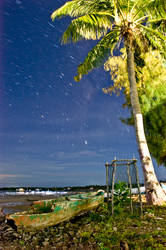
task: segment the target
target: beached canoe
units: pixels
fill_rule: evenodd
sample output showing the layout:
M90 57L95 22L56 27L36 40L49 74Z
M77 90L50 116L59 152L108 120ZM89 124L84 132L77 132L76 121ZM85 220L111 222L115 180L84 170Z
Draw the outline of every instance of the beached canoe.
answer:
M100 191L95 194L94 193L75 195L67 197L66 196L66 200L62 199L62 201L53 200L39 201L34 203L34 204L28 211L20 212L12 214L6 216L6 219L10 222L14 223L14 224L17 228L22 227L27 228L25 229L30 229L34 228L39 229L46 227L55 225L61 222L69 219L75 216L85 212L96 207L101 203L103 202L104 198L104 192Z

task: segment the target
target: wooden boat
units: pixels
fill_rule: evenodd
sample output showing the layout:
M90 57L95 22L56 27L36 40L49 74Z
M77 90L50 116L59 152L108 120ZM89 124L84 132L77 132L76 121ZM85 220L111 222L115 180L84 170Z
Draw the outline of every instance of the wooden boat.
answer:
M64 198L62 198L62 201L53 200L37 201L36 201L28 211L13 213L15 214L10 214L6 216L6 218L9 222L13 224L18 228L23 227L27 229L29 228L30 230L33 228L40 229L46 227L55 225L63 221L67 220L88 210L97 207L104 199L104 191L100 191L95 194L93 193L75 195Z

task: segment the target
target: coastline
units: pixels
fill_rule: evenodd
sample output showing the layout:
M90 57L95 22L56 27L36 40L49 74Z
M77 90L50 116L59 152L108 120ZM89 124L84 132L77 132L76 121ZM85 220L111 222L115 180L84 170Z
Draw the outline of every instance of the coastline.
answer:
M5 215L8 214L17 212L26 210L32 205L34 201L52 199L53 199L63 196L58 194L49 195L45 194L46 195L40 194L13 194L15 195L11 194L4 195L0 194L0 208L4 210L3 211Z

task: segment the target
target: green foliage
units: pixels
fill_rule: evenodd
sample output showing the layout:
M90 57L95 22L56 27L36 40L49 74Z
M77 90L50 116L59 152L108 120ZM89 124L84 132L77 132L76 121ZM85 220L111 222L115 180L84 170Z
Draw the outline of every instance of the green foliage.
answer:
M102 15L98 14L90 14L92 15L87 15L73 20L64 33L62 38L62 42L65 43L70 42L70 39L72 42L76 42L83 39L83 38L88 39L96 40L99 39L105 35L106 35L107 30L110 28L111 24L111 22L110 17L106 16L103 17Z
M109 247L105 247L103 242L99 242L98 245L100 250L110 250L110 248Z
M128 186L125 182L120 182L119 180L119 183L115 183L114 189L115 187L114 198L114 203L115 209L117 208L121 208L128 204L129 204L130 200L129 195L130 194Z
M117 43L117 33L113 32L111 32L107 34L88 54L83 64L79 65L78 69L77 70L77 75L74 79L77 81L79 81L82 77L83 74L87 74L90 71L95 67L101 66L103 63L105 58L109 56L110 50L113 51Z
M89 215L90 221L99 222L103 221L105 218L105 217L104 213L100 214L95 212L91 212Z
M153 156L156 160L159 165L163 165L162 164L166 166L166 120L165 116L166 112L166 98L165 100L155 107L149 110L149 112L147 112L144 119L145 121L145 126L147 138L148 143L150 151L151 151Z
M60 8L54 11L51 16L52 20L54 21L55 18L60 18L60 17L68 15L72 17L76 17L85 15L93 13L105 12L109 14L110 13L112 13L113 7L111 1L96 0L90 1L76 0L72 0L74 1L69 1Z
M136 51L143 51L149 47L149 45L160 50L166 56L165 33L166 12L161 7L164 1L164 0L151 1L147 0L125 0L121 1L117 0L113 1L103 0L73 0L66 3L61 7L53 12L51 16L52 20L65 16L69 16L74 18L64 34L62 40L65 43L70 41L75 42L84 39L91 39L96 40L101 39L95 47L90 51L82 64L78 68L78 73L74 80L79 81L82 77L82 75L87 74L93 69L102 65L107 58L108 54L112 54L122 41L127 41L127 36L132 36L133 44L133 48ZM139 58L138 54L137 58Z
M90 232L81 232L80 236L81 238L82 243L83 242L89 240L91 236L92 233Z
M159 52L151 50L151 51L139 57L143 58L144 64L135 65L137 80L137 85L141 107L142 112L144 117L144 122L145 132L149 148L152 155L156 160L159 165L163 163L166 167L166 120L165 116L166 110L166 73L165 60L160 56ZM121 55L113 58L109 58L105 65L105 70L110 71L111 77L113 81L113 85L106 88L102 90L106 93L111 93L113 92L117 94L123 89L125 94L126 100L125 106L131 108L130 97L130 91L127 73L126 64L126 54L124 48ZM131 117L125 120L121 118L121 120L129 125L134 125L133 115L131 111Z
M20 240L19 243L21 246L25 246L25 242L22 240Z
M166 228L165 220L166 212L164 207L156 207L156 208L149 206L148 208L144 207L144 211L147 216L142 217L138 216L131 215L125 211L120 214L116 215L112 218L113 217L105 217L105 226L103 226L103 222L98 225L101 225L97 228L100 228L94 235L95 240L100 249L110 249L115 248L119 249L120 241L127 242L130 249L164 249L164 245L166 242L164 237ZM160 220L155 220L155 216L160 217ZM154 216L151 218L151 212Z
M95 221L98 222L102 220L102 218L98 213L94 213L94 212L90 214L90 219L91 221Z

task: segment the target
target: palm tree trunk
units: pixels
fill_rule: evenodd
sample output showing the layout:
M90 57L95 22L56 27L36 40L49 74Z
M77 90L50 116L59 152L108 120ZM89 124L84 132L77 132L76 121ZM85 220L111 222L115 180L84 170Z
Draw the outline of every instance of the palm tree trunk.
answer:
M166 194L160 185L157 179L154 169L151 157L149 151L144 131L143 121L138 95L135 75L134 64L134 56L132 42L132 38L130 35L126 40L126 44L125 42L127 53L127 63L128 77L130 85L130 96L133 113L135 126L137 143L142 167L144 176L144 180L146 191L146 199L149 204L162 204L165 200L166 202Z

